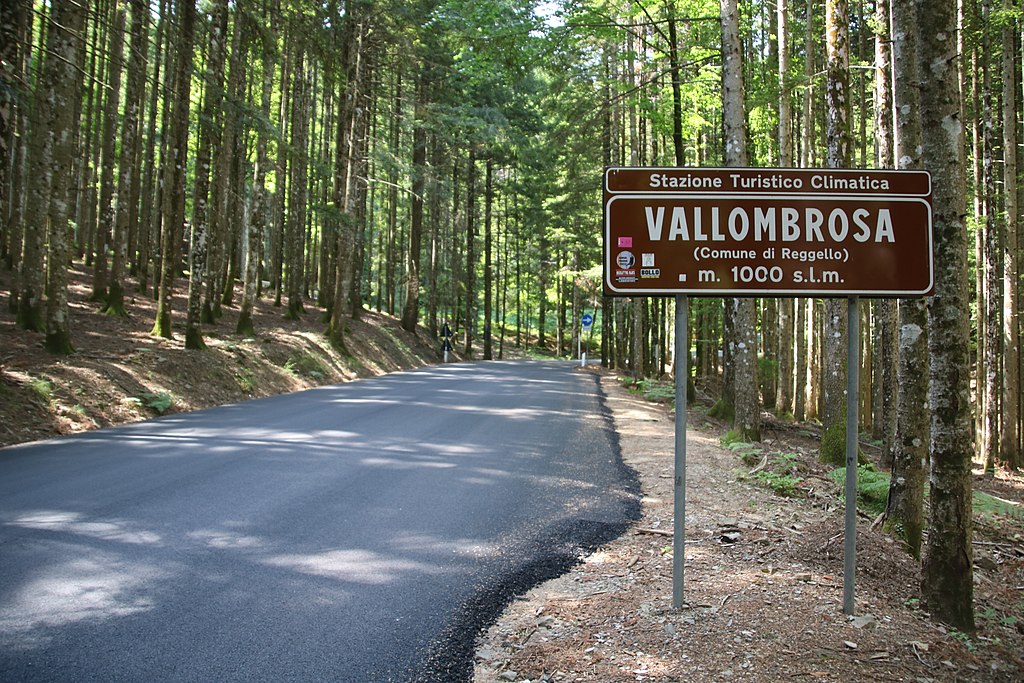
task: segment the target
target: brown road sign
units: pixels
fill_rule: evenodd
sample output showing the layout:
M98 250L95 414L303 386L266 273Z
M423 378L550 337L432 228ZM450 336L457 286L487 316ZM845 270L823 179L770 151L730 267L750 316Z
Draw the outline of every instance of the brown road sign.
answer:
M921 172L784 169L629 169L609 169L606 174L604 251L605 291L608 295L799 296L848 296L903 297L929 295L933 287L932 235L929 175ZM664 183L677 185L673 190L661 190ZM646 183L658 188L639 189Z

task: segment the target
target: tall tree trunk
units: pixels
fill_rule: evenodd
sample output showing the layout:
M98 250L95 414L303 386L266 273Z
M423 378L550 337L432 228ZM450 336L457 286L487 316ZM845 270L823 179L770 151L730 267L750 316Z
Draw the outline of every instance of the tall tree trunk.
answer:
M422 246L422 231L427 168L426 159L427 144L425 122L426 110L426 99L429 87L426 67L423 67L416 92L415 115L413 135L413 144L410 230L408 260L408 276L402 320L402 327L408 331L415 333L419 317Z
M342 20L343 46L342 65L345 72L345 89L339 97L338 127L332 197L339 213L339 220L335 243L335 290L331 299L331 309L326 335L333 345L345 350L345 321L351 314L351 290L353 279L356 223L355 208L357 174L365 130L363 119L365 104L362 100L368 89L367 38L369 22L361 5L350 0L345 2L345 12Z
M218 0L211 7L209 34L210 46L207 60L198 146L195 167L193 210L189 255L189 281L186 320L185 345L187 349L200 350L205 348L201 330L202 318L202 289L207 263L210 212L209 206L211 157L219 151L225 153L215 141L217 122L222 110L223 90L228 20L228 0Z
M305 55L301 47L294 59L293 88L291 119L291 143L293 154L289 161L290 178L289 183L291 195L288 205L288 217L285 228L285 251L288 305L285 318L297 320L304 311L303 298L304 261L303 257L304 235L308 197L308 136L309 124L308 79L306 74Z
M920 370L927 361L928 346L927 321L927 304L925 299L901 300L898 307L899 320L896 423L890 487L885 515L885 527L901 536L913 557L920 557L923 534L923 504L925 477L925 464L928 458L929 416L922 408L928 402L928 375ZM892 6L892 23L897 140L896 156L901 169L921 168L921 122L917 34L917 8L913 2L895 2Z
M145 65L147 46L146 28L149 10L144 0L130 0L131 16L128 75L125 97L116 205L116 216L113 223L112 248L113 252L108 287L107 298L104 311L110 315L124 316L124 279L128 257L129 237L136 229L138 218L139 174L138 158L140 115L142 109L145 84Z
M55 89L59 86L62 75L50 56L59 48L70 49L64 43L72 42L64 33L51 14L43 24L47 31L46 54L42 55L31 111L26 149L27 160L26 165L27 192L24 204L23 242L17 282L20 290L16 297L16 324L21 329L45 332L44 301L44 253L48 228L47 222L53 181L52 174L52 162L54 135L51 119L55 111Z
M172 325L171 316L174 279L177 273L180 256L180 231L184 225L185 183L188 149L190 90L195 19L196 12L195 0L178 0L178 27L173 52L176 56L173 84L173 104L170 119L169 142L166 157L163 161L163 175L161 268L156 317L151 335L167 338L172 338Z
M70 216L69 191L72 162L75 150L78 107L74 103L80 90L80 73L83 53L80 49L86 14L85 0L68 0L53 7L51 32L48 42L49 56L41 85L50 94L45 100L51 104L48 127L53 136L49 174L51 180L48 212L49 230L48 263L46 281L46 327L45 348L52 353L65 355L72 352L67 294L68 232Z
M388 188L388 212L387 231L383 253L384 259L383 267L385 272L384 283L387 313L393 315L395 311L396 291L396 244L399 227L398 219L399 203L399 170L397 164L392 164L389 171ZM390 149L397 151L401 144L402 98L403 100L401 71L396 66L394 76L394 97L390 121L389 142Z
M1002 287L999 261L1002 251L1001 235L997 218L997 203L995 181L993 90L991 72L992 60L990 40L982 40L982 62L981 66L982 88L982 202L984 217L983 260L984 276L984 330L980 343L984 344L984 376L985 392L981 407L983 418L981 453L987 469L991 469L999 458L1000 403L1002 397L1001 356L1002 331L1000 320L1002 309ZM991 19L990 0L982 0L982 25L988 27Z
M249 227L243 292L236 332L250 336L255 336L252 314L257 298L260 284L262 247L267 223L267 214L270 207L269 194L266 186L268 172L271 165L268 148L270 135L266 127L261 125L257 134L255 166L253 170L253 205ZM276 16L272 14L268 18L269 35L262 37L262 70L260 111L265 118L269 119L271 112L271 99L273 91L275 64L276 32Z
M898 353L897 336L897 302L892 299L880 299L874 304L876 318L873 354L873 370L874 380L872 402L872 415L873 436L883 441L881 464L885 467L891 467L896 427L896 403L897 389L896 380ZM890 20L890 0L877 0L875 18L875 163L878 168L892 168L895 161L893 149L893 98Z
M26 45L25 34L32 17L32 3L28 0L11 0L0 4L0 258L10 271L17 264L21 248L21 221L19 216L21 209L21 151L23 147L19 139L23 133L20 126L25 108L19 96L25 94L23 85ZM12 303L18 289L16 284L11 287Z
M161 112L160 81L164 55L169 52L164 47L167 37L167 0L161 0L155 42L157 46L152 75L152 86L149 97L145 156L143 165L145 169L141 190L142 200L140 215L140 224L138 266L138 292L144 294L149 290L150 263L153 252L154 242L159 241L158 232L160 209L158 201L157 178L158 169L157 158L158 149L157 122Z
M795 345L797 353L796 358L794 402L794 418L798 421L803 421L806 416L808 355L806 351L807 343L807 312L809 301L805 299L796 299L796 317L795 324L796 336Z
M109 277L108 268L108 255L113 227L116 220L115 171L117 164L118 115L120 107L121 79L123 68L123 49L126 14L124 6L115 2L109 31L107 52L108 56L102 127L103 131L101 185L98 223L96 227L91 300L106 303L108 296Z
M722 71L723 103L723 131L725 151L725 166L747 166L745 102L739 16L736 0L721 0L723 66ZM734 312L734 337L727 341L732 347L735 410L734 429L739 430L745 440L760 441L760 413L757 374L756 306L753 298L741 298L728 301Z
M956 7L951 3L935 3L917 0L918 18L919 64L928 66L929 77L923 80L921 91L921 119L923 163L932 173L935 258L935 293L929 308L930 397L931 419L930 529L924 554L922 581L923 602L934 617L968 633L974 631L971 483L971 461L973 450L971 419L968 312L969 300L965 206L963 129L957 67L956 32Z
M465 243L466 251L465 286L465 341L463 353L466 359L472 359L472 344L475 331L475 307L476 301L475 278L476 257L475 248L476 224L476 149L471 143L469 154L466 181L467 188L466 209L466 238Z
M493 312L493 246L492 215L494 190L493 181L493 156L489 154L486 162L485 183L484 248L484 295L483 360L493 360L492 326Z
M826 0L826 94L828 167L833 168L844 168L849 164L850 118L848 16L847 0ZM821 458L839 465L843 462L846 427L846 401L858 398L846 396L848 370L847 363L847 303L840 299L829 298L825 303L824 355L823 380L824 399L822 452Z
M1002 103L1005 218L1003 240L1003 313L1002 367L1003 383L1001 440L999 462L1005 467L1016 469L1024 465L1020 447L1020 372L1018 298L1019 267L1018 262L1018 236L1017 121L1018 83L1017 74L1018 54L1015 43L1016 23L1013 17L1014 3L1010 0L1004 0L1002 73L1003 91Z

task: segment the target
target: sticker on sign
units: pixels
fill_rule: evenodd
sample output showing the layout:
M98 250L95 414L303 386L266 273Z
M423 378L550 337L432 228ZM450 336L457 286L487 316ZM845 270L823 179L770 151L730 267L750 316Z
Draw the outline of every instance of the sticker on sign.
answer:
M688 169L614 168L606 171L604 202L604 290L608 295L801 296L845 296L910 297L930 294L934 286L930 175L921 171L865 171L845 169Z

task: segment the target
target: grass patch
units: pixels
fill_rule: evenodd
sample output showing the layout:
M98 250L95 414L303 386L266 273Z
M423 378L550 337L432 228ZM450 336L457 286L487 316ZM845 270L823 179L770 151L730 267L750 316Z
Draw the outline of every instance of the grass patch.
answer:
M326 377L329 373L327 367L321 359L311 353L298 351L293 351L291 355L283 366L286 371L297 376L301 376L316 380L320 380Z
M135 397L131 397L124 399L126 403L140 407L144 407L160 415L164 414L173 404L173 400L170 395L164 392L157 393L149 392L145 392Z
M766 469L757 472L749 478L760 485L771 490L777 495L784 497L792 497L797 495L799 485L803 480L795 475L781 473L771 470Z
M798 455L790 453L782 453L764 454L759 447L737 441L728 447L739 455L746 465L755 466L753 471L739 473L738 478L752 482L782 497L793 497L799 494L799 487L803 480L797 473Z
M645 379L638 382L633 385L633 390L642 395L645 400L655 402L673 402L675 398L675 387L673 383L662 382L654 379Z
M1021 505L1013 503L991 495L981 491L973 491L973 496L972 505L974 513L981 516L990 518L1003 517L1010 517L1020 521L1024 521L1024 509Z
M254 374L250 369L243 367L235 371L234 377L241 390L246 393L251 393L256 389L257 385L256 379Z
M52 382L44 378L34 378L30 381L29 386L33 393L37 395L39 398L48 403L52 398L54 388Z
M884 512L887 504L890 481L890 474L878 471L872 464L858 465L857 472L857 506L872 516L876 516ZM829 472L829 478L839 486L841 493L841 497L845 497L845 488L846 472L845 468L839 468Z

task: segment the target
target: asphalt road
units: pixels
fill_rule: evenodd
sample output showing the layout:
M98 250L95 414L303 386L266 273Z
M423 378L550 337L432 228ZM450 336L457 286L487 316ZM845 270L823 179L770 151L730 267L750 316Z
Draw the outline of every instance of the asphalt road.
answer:
M636 480L621 465L616 438L593 376L562 362L506 362L448 365L183 415L0 451L0 681L458 681L470 678L474 637L514 595L572 565L581 552L617 535L638 511Z

